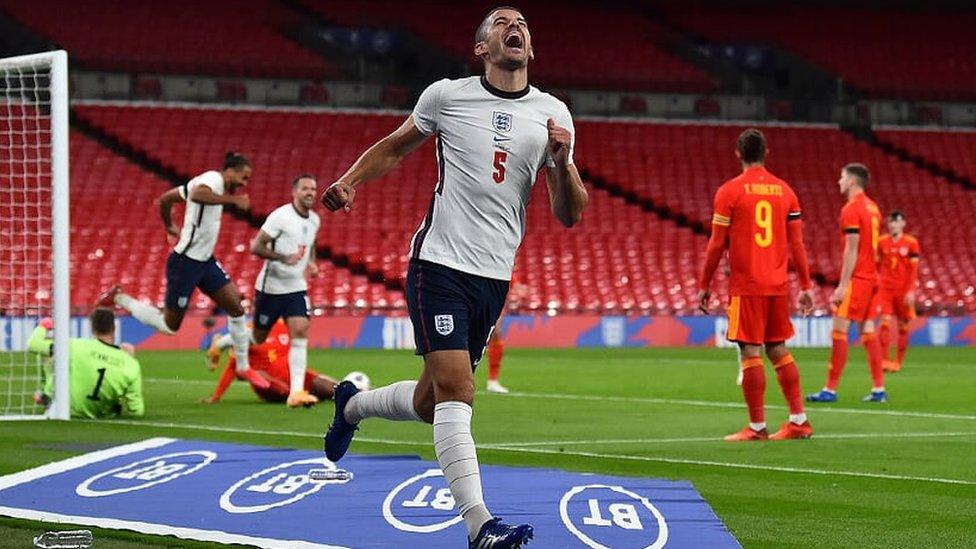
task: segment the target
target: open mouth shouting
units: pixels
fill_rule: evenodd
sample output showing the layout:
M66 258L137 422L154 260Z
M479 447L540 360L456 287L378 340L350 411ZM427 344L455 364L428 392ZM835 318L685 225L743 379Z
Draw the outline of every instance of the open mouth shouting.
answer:
M506 50L512 53L519 54L524 53L524 40L520 32L516 30L513 30L506 35L503 40L503 44Z

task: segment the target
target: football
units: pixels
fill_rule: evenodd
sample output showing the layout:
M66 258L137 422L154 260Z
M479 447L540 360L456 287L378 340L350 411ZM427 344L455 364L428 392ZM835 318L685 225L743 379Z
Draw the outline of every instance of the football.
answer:
M357 371L352 371L342 380L346 381L350 381L361 391L365 391L370 390L370 378L365 373Z

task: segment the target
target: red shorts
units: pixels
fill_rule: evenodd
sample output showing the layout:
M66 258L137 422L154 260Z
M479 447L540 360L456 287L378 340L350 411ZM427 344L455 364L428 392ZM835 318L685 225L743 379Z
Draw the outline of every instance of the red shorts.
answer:
M794 331L790 316L790 302L788 296L732 296L728 309L728 320L727 340L736 342L759 345L766 343L783 342L793 336Z
M258 397L267 402L282 402L286 401L290 391L290 385L289 380L290 376L287 375L283 377L279 376L273 376L274 379L269 387L265 389L260 389L252 385L251 387ZM305 391L310 391L312 386L312 381L320 375L313 369L307 369L305 374L304 387Z
M916 312L914 307L910 307L906 304L905 293L895 291L882 288L878 291L878 300L879 310L881 315L892 315L903 321L908 321L916 318Z
M873 319L877 316L878 302L878 284L873 281L854 278L851 282L846 292L843 300L836 310L835 316L857 322L862 322Z

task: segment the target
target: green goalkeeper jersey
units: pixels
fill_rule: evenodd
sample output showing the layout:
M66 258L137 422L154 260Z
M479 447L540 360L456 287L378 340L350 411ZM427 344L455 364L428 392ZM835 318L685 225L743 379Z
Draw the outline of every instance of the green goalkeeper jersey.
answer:
M120 415L125 416L143 416L145 407L142 392L142 382L140 365L136 359L117 347L95 339L71 338L69 353L70 383L70 409L72 418L102 418ZM47 356L51 354L53 342L46 338L46 330L42 327L36 327L29 340L28 347L30 351ZM53 394L53 376L47 375L43 392L49 396Z

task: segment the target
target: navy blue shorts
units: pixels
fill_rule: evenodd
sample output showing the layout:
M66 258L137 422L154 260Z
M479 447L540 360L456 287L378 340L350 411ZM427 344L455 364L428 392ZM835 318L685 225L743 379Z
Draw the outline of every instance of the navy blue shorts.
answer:
M309 303L307 292L303 291L284 294L267 294L256 290L254 302L254 325L260 328L269 329L279 318L302 317L309 317Z
M206 261L198 261L172 251L167 260L166 269L167 284L165 298L165 307L172 310L186 310L195 289L198 288L206 294L211 296L217 291L230 282L230 278L223 269L219 262L212 257Z
M510 282L465 273L439 264L413 259L409 265L406 284L406 296L410 318L413 325L418 356L441 350L468 350L473 370L484 352L491 332L505 305Z

